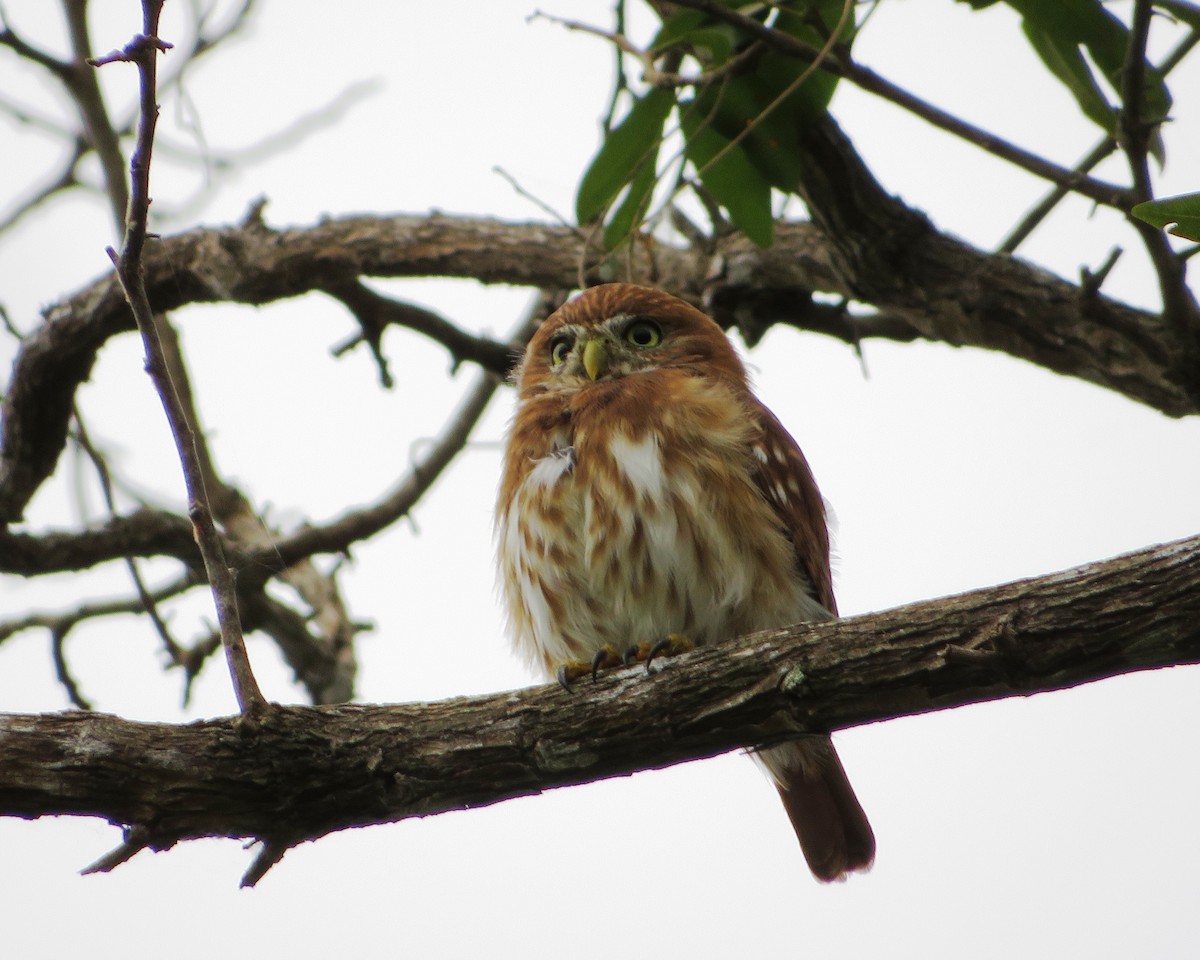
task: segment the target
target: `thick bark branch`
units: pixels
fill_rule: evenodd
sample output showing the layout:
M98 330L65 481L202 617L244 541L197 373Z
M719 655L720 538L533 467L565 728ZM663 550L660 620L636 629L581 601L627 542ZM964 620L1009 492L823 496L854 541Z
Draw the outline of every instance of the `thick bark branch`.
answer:
M835 243L810 224L781 225L775 247L762 251L737 236L723 242L715 255L697 249L653 248L653 260L642 248L629 260L595 263L587 273L592 281L625 277L651 282L704 305L726 326L737 323L754 335L775 321L802 326L815 314L814 329L856 340L863 336L920 337L1001 350L1056 371L1094 381L1176 417L1200 411L1196 371L1180 366L1181 347L1160 317L1085 290L1017 259L986 254L937 232L923 217L891 214L886 222L888 242L850 257L845 236ZM567 228L435 215L333 218L311 227L275 231L254 217L241 226L194 230L147 247L145 284L152 307L159 312L202 301L261 304L316 291L341 290L356 277L452 276L552 289L569 289L577 283L579 262L589 262L576 234ZM120 289L110 275L47 311L45 323L23 341L2 406L0 445L0 523L18 520L33 493L53 470L65 441L72 402L105 340L134 326ZM810 303L813 290L839 294L870 303L887 316L887 323L837 329ZM903 236L894 229L899 220L912 226Z
M1200 536L1055 574L851 619L765 632L684 655L649 678L636 667L564 691L554 686L426 704L272 708L260 721L230 718L180 725L136 723L111 716L85 713L0 716L0 814L29 818L57 814L94 815L130 827L130 846L114 852L114 864L144 846L160 849L183 839L210 836L261 838L273 859L286 847L345 828L484 805L552 788L664 766L794 736L1015 695L1059 689L1126 672L1200 661Z

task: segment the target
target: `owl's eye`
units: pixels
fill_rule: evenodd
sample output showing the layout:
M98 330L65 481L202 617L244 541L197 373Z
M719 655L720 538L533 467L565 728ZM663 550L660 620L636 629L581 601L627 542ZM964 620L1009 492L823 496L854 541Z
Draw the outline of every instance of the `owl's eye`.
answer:
M549 345L551 362L551 366L559 366L565 361L571 349L573 342L573 337L568 334L559 334L552 338Z
M625 329L624 336L629 343L640 348L651 348L656 347L662 342L662 332L660 327L653 321L642 319L632 321Z

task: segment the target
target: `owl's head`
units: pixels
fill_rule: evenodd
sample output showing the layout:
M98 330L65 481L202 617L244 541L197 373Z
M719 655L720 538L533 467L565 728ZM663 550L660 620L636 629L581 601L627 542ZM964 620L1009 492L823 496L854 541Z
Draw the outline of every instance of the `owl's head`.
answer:
M522 398L537 393L572 392L601 381L610 381L652 370L667 368L682 369L695 376L719 377L743 389L747 380L743 365L719 325L687 302L660 291L630 284L613 283L590 288L550 316L531 339L516 378Z

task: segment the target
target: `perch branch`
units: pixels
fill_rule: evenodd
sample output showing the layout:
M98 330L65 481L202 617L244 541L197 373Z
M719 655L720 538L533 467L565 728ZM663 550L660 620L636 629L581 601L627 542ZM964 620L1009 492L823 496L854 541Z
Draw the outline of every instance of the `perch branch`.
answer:
M251 729L232 717L182 725L139 723L101 714L0 715L0 814L27 818L63 814L100 817L131 829L113 857L205 836L255 838L265 843L264 863L287 848L341 829L485 805L554 788L632 773L804 735L995 699L1056 690L1132 671L1200 662L1200 536L1054 574L858 617L763 632L673 658L649 678L642 667L619 670L565 691L555 685L427 704L276 707Z

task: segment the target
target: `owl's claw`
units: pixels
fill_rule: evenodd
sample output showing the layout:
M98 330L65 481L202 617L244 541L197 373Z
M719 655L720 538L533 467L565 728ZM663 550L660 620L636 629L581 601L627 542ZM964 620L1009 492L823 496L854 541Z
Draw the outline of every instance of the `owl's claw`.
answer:
M650 647L645 656L645 665L647 673L650 673L651 664L656 656L676 656L695 649L695 644L687 637L678 633L671 633L658 641Z
M595 682L598 670L620 666L624 661L622 656L610 644L604 644L595 654L591 663L591 674L593 682Z
M555 677L560 686L568 692L572 692L572 683L582 677L588 675L591 671L590 665L579 660L570 660L559 665L555 673Z
M570 691L574 682L589 675L594 683L600 670L621 666L625 661L612 645L604 644L595 654L590 662L579 660L568 660L559 665L555 673L556 680L565 690Z
M600 671L644 662L649 674L652 661L657 657L679 655L695 648L695 644L682 634L672 633L652 644L644 642L630 646L620 653L611 644L605 644L597 650L590 662L579 660L568 660L559 665L555 673L556 680L563 689L570 692L575 681L590 676L594 683Z

